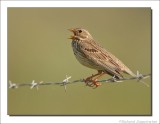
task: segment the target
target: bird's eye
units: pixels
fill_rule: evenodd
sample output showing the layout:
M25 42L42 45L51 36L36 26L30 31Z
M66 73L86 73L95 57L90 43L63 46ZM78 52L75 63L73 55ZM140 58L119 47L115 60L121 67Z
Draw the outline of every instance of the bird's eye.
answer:
M83 32L81 31L83 30L79 30L79 33Z

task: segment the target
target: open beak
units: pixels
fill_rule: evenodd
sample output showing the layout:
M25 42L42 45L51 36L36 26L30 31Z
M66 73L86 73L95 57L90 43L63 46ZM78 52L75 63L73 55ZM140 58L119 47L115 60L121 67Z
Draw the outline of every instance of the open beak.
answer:
M71 36L67 39L74 39L75 37L76 36Z
M69 31L74 33L75 30L72 28L67 30L69 30Z
M72 27L71 29L67 29L71 32L74 33L74 34L74 35L71 35L68 39L74 39L75 37L75 35L74 37L75 33L75 31Z

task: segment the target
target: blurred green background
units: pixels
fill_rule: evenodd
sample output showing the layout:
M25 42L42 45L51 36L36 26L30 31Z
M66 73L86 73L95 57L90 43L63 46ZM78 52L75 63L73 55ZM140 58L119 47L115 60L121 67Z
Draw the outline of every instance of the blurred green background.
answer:
M77 27L82 27L86 29L91 33L95 40L99 42L102 46L112 53L125 63L135 74L138 69L143 74L151 73L151 8L8 8L8 80L17 83L28 83L34 80L37 82L41 81L48 82L50 81L55 82L59 82L63 80L66 75L72 76L71 81L74 80L88 77L92 74L96 73L96 71L82 66L75 58L71 46L71 40L67 39L71 34L67 29ZM78 83L70 85L67 85L67 93L65 93L64 88L56 85L40 86L38 92L36 88L31 90L30 87L21 87L17 89L8 89L8 114L11 115L151 115L151 79L149 78L144 80L150 86L149 88L135 80L118 83L104 83L99 87L95 89L88 87L83 83ZM104 76L105 79L111 76Z

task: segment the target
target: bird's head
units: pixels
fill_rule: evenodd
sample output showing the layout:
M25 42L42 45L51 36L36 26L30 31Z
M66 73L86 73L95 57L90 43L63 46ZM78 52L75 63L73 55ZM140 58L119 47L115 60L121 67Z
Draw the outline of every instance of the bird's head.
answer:
M92 39L92 37L90 33L86 30L81 28L72 28L67 30L71 31L74 35L73 35L68 39L73 39L73 40L77 39L80 40L84 40L90 38L88 39Z

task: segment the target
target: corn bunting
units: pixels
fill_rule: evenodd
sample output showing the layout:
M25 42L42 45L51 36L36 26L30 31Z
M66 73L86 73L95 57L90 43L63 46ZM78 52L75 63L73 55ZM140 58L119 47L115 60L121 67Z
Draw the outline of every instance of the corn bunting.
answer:
M81 64L90 68L95 69L99 72L89 77L84 80L87 85L90 86L95 86L97 87L102 84L97 82L98 78L105 74L110 74L108 75L113 76L117 79L123 79L123 77L121 73L122 72L126 73L134 77L137 76L126 66L117 58L112 54L102 47L96 42L95 41L91 35L87 30L80 28L71 28L73 29L69 29L69 31L73 32L74 36L73 34L69 39L72 39L72 46L74 54L76 58Z

